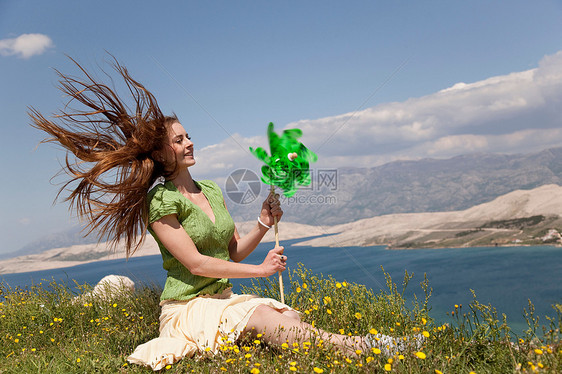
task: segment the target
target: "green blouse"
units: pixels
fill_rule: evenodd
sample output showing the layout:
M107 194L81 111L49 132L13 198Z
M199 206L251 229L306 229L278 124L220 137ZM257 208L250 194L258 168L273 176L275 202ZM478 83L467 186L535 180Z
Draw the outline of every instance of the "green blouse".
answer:
M229 261L230 257L228 247L234 232L234 223L225 206L221 190L215 182L206 180L195 183L201 190L209 202L215 216L215 224L202 209L180 193L171 181L157 185L148 192L149 214L149 224L165 216L174 214L194 243L201 254ZM216 294L231 286L228 279L224 278L220 279L194 275L169 252L149 226L149 230L158 243L163 258L163 267L167 272L167 278L160 300L188 300L202 294Z

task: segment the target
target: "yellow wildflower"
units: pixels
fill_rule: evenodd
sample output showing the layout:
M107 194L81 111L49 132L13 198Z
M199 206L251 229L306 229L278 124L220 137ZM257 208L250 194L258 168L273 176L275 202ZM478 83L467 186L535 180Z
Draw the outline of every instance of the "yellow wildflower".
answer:
M426 325L427 321L427 319L422 317L422 324L425 325Z
M260 370L259 369L254 367L254 369L253 367L250 371L251 374L259 374L260 372Z
M392 368L391 364L386 363L384 367L385 371L391 371L392 369Z
M336 288L338 288L338 289L342 287L342 284L338 282L336 284Z
M358 312L356 313L354 314L356 315L354 315L356 319L361 319L362 315Z
M422 333L424 337L429 338L430 334L428 331L423 331Z
M372 352L376 355L380 355L381 354L381 350L378 348L372 348Z
M315 373L322 373L325 371L322 369L317 367L313 367L315 368L313 369Z
M302 288L307 289L308 287L306 283L303 283Z
M296 292L299 293L301 292L301 288L299 287L297 287Z
M420 351L418 352L416 352L415 355L420 359L424 359L426 358L426 354Z
M535 354L540 355L544 354L542 353L544 352L540 349L536 349L534 350Z
M369 333L374 335L378 334L378 331L375 329L373 328L369 330Z

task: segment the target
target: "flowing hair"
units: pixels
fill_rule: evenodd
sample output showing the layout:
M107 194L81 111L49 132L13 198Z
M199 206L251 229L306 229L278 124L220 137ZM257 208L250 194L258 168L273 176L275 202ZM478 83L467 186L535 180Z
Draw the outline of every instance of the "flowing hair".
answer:
M123 80L132 99L133 111L128 107L108 85L98 82L77 62L71 58L82 73L84 77L73 77L55 70L59 78L59 89L69 97L67 104L54 118L58 123L48 120L37 109L29 108L32 126L46 132L49 136L40 143L55 142L67 150L63 169L69 177L57 193L57 199L64 190L70 193L63 199L70 202L70 208L75 210L79 218L87 220L86 235L96 232L99 241L108 237L113 249L124 238L127 258L141 246L145 238L148 225L148 214L147 191L159 177L171 175L169 166L155 159L153 153L162 149L167 139L167 129L178 119L174 116L163 116L154 96L140 83L132 78L124 67L114 57L111 66ZM69 107L76 102L86 108L80 110Z

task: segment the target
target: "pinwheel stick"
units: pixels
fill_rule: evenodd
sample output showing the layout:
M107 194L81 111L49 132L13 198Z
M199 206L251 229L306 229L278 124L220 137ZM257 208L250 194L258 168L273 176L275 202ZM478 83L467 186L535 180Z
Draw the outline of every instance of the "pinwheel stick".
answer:
M284 292L283 279L281 271L278 272L278 273L280 292L281 303L285 304L284 303ZM274 220L274 226L275 242L277 248L279 245L278 221L278 219L275 215ZM275 193L275 186L271 184L271 192L273 196Z

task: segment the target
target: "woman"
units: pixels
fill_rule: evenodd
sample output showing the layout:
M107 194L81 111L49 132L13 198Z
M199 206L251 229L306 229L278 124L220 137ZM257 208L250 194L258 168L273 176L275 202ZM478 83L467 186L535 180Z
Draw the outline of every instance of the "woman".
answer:
M189 169L195 164L194 145L185 129L175 116L163 116L154 97L143 85L133 79L125 68L114 59L113 67L122 78L133 100L134 112L129 113L128 107L110 87L96 81L77 63L84 75L83 80L60 73L60 89L71 98L65 109L77 102L89 109L67 109L56 116L58 124L47 119L33 108L30 114L34 126L51 135L44 142L56 141L74 155L74 161L67 157L66 172L72 177L60 190L71 189L68 199L80 216L88 219L90 233L95 230L100 237L110 237L113 244L124 239L128 257L142 244L148 229L157 241L163 257L163 267L169 272L161 297L160 336L138 347L127 360L149 366L156 370L198 352L216 353L220 344L259 334L266 343L277 346L318 337L347 354L377 346L389 353L401 348L400 342L386 336L353 337L325 332L301 321L298 313L276 300L249 295L233 295L228 278L266 277L286 269L286 259L282 247L273 247L259 266L241 263L256 247L273 223L275 218L280 219L283 213L277 196L270 195L263 203L255 226L246 236L240 237L228 212L219 187L212 181L193 181ZM162 177L166 182L156 184Z

